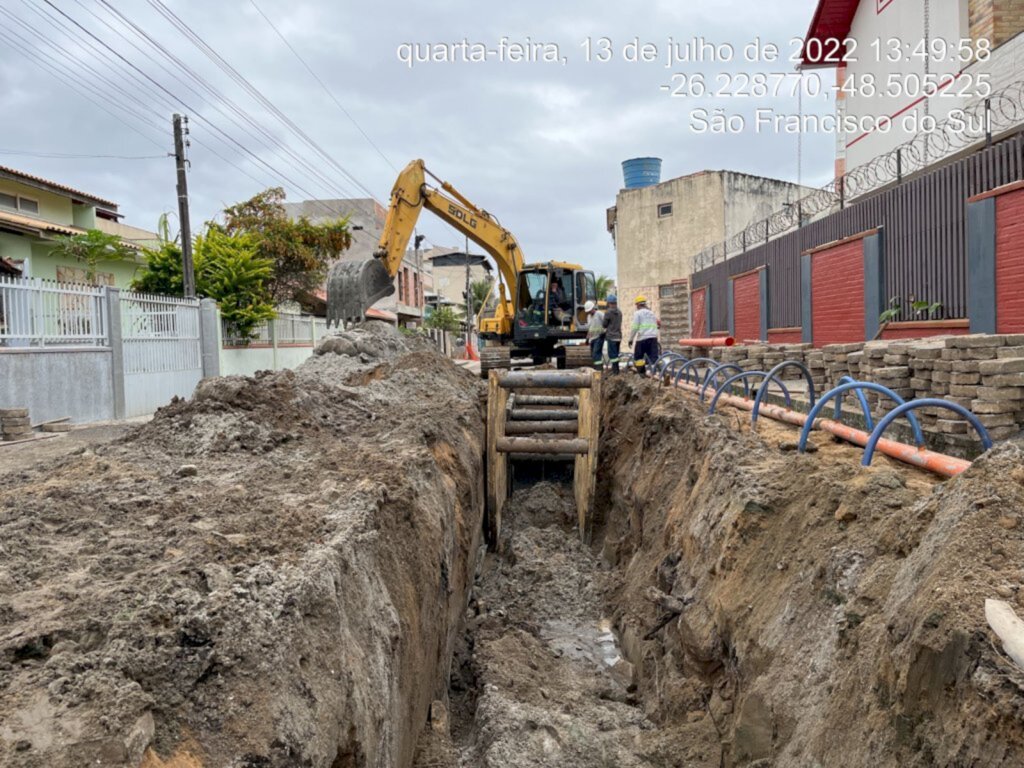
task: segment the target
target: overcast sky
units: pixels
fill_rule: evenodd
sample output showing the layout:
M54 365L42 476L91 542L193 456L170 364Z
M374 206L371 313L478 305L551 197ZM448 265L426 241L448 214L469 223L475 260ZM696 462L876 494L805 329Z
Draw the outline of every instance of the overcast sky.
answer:
M668 37L684 42L699 36L740 49L758 37L777 42L788 56L790 38L805 34L816 0L719 0L707 3L657 0L644 4L590 0L484 3L455 0L355 3L320 0L256 1L390 162L399 167L415 157L499 218L517 236L530 260L565 259L614 274L614 249L605 228L605 213L621 185L621 160L650 154L664 158L663 179L706 169L729 169L797 181L797 137L749 129L738 135L696 135L690 128L690 110L701 105L749 115L756 105L796 113L798 104L787 85L778 98L675 99L658 86L681 84L671 73L702 71L713 82L718 71L792 72L791 63L664 66ZM268 147L253 127L240 128L221 114L231 110L135 36L95 0L0 0L0 7L46 37L46 42L0 12L0 35L20 34L25 40L0 37L0 162L118 201L127 223L153 229L160 212L176 210L173 160L163 157L140 160L47 158L9 152L158 156L171 150L170 113L176 108L193 116L190 185L194 226L272 183L285 185L289 198L363 196L352 181L307 146L157 12L157 0L107 1L315 169L309 172L279 148ZM396 172L321 88L248 0L162 0L173 11L337 163L382 201L386 200ZM503 37L516 42L554 42L565 62L403 63L397 54L402 43L481 43L497 51ZM803 183L822 184L831 176L835 143L828 134L803 137ZM634 63L621 60L622 46L636 37L659 46L657 62ZM54 6L85 27L161 85L136 83L140 75L57 13ZM616 55L612 62L584 61L583 40L610 37ZM420 220L431 243L461 246L461 236L426 215ZM31 60L26 48L64 70L77 84L70 88ZM831 98L804 99L804 111L832 111ZM83 96L86 83L103 93L99 106ZM266 166L239 150L235 140L261 159ZM215 127L234 137L221 142Z

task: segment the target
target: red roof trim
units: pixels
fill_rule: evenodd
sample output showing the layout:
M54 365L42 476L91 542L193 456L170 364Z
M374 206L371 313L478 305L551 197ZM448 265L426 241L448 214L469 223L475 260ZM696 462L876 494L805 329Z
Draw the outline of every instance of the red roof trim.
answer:
M801 53L802 67L833 67L842 63L838 57L842 54L842 50L834 46L816 46L813 57L808 51L808 42L813 39L822 42L829 40L842 40L849 36L853 21L861 0L819 0L804 42L804 46Z

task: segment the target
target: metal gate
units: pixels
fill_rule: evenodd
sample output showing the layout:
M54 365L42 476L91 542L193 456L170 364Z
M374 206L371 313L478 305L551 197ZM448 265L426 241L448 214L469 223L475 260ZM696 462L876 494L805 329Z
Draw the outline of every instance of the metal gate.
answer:
M202 376L199 301L127 292L120 295L120 313L123 344L123 359L126 417L148 414L165 405L175 396L190 398Z

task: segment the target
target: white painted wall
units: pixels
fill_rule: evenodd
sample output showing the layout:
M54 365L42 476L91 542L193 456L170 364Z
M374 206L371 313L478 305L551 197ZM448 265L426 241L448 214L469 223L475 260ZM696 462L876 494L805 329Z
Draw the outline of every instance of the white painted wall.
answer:
M887 5L876 0L862 0L852 24L850 36L858 41L857 61L848 63L846 76L859 79L866 73L874 75L877 83L884 86L890 74L926 76L926 70L938 75L954 75L962 69L958 61L929 62L907 56L898 64L884 59L888 48L883 44L881 62L871 45L872 41L896 38L902 41L907 53L926 36L924 7L928 4L930 16L928 34L931 39L943 38L955 49L959 40L969 38L968 0L892 0ZM911 108L918 97L913 95L890 96L883 93L872 97L859 94L848 95L845 101L846 114L860 118L867 116L892 116L905 110L888 133L877 131L866 136L846 134L840 140L846 149L847 169L850 170L894 149L915 135L904 130L902 119L906 114L919 118L927 113L942 121L951 111L965 106L965 101L959 97L936 95Z

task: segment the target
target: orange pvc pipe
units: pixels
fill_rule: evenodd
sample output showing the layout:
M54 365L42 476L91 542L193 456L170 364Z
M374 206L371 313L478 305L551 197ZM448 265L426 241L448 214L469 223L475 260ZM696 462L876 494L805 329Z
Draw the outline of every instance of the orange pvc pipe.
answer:
M725 337L699 338L684 338L679 340L679 344L683 346L702 347L730 347L735 345L735 339L729 335Z
M892 440L882 438L878 440L876 449L886 455L908 464L922 468L948 478L955 477L970 467L972 462ZM861 447L866 446L870 435L864 431L827 419L820 419L815 422L815 427ZM808 415L773 404L762 403L759 413L775 420L802 427L806 424ZM718 400L740 409L753 411L753 401L725 393ZM681 381L677 386L694 394L699 394L701 388Z

